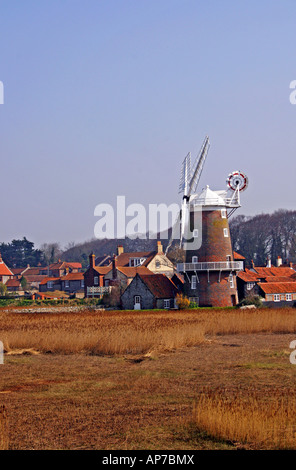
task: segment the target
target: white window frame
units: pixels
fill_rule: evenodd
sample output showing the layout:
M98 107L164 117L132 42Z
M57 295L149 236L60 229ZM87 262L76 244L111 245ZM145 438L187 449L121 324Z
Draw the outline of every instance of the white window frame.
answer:
M246 285L247 290L249 290L253 289L255 283L251 282L247 282L247 287Z
M280 294L274 294L274 302L279 302L280 300Z
M192 275L191 278L191 288L192 290L196 289L197 285L197 277L196 275Z
M170 307L170 299L164 299L164 309L169 309Z
M54 282L52 281L48 281L47 284L47 288L50 289L54 287Z
M141 304L141 296L137 295L136 295L134 299L134 304Z
M229 229L225 228L223 229L224 237L229 237L228 230Z
M233 274L230 274L229 276L230 288L234 288L234 279Z
M292 301L292 295L293 294L289 293L287 295L286 293L285 300L288 301Z
M99 285L99 277L98 276L94 276L94 285L97 286Z
M223 218L227 218L227 213L226 209L221 209L221 217Z
M84 285L84 279L82 279L81 282L81 286L83 289Z

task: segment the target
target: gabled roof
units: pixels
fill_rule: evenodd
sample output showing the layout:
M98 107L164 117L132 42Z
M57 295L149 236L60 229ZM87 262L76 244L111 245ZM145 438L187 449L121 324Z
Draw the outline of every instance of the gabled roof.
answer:
M95 266L94 268L98 273L98 274L102 275L106 275L108 273L112 270L112 266Z
M50 281L59 282L60 280L60 278L54 277L45 277L40 283L40 285L48 284L46 283Z
M174 283L166 276L163 274L141 275L139 273L139 276L153 295L157 298L167 299L175 297L178 292L178 290Z
M259 277L256 273L253 272L248 269L244 270L246 271L240 271L237 273L237 277L245 282L257 282Z
M234 261L235 260L245 260L246 258L242 255L239 253L234 251L233 254Z
M260 278L268 276L287 276L289 277L295 274L295 270L289 267L279 266L281 267L275 267L273 266L269 268L267 267L256 267L256 266L253 268Z
M84 277L83 273L79 272L77 273L70 273L66 275L61 277L60 280L63 281L83 280L84 278Z
M104 256L100 256L95 259L95 264L97 267L100 266L109 266L112 261L112 257L109 255L102 255Z
M13 273L7 266L3 261L0 261L0 275L3 276L13 276Z
M152 251L150 252L133 252L127 253L129 252L124 252L117 256L116 257L116 261L117 267L128 267L129 265L130 258L146 258L142 265L140 266L147 266L151 261L157 253L156 251Z
M145 275L150 276L154 274L154 273L144 266L139 266L137 267L117 267L118 272L119 271L129 278L132 278L136 276L136 274Z
M271 283L259 283L258 286L262 289L264 293L269 294L291 293L296 293L296 282L273 282Z
M6 282L5 286L9 288L10 287L20 287L21 284L19 280L15 279L10 279Z

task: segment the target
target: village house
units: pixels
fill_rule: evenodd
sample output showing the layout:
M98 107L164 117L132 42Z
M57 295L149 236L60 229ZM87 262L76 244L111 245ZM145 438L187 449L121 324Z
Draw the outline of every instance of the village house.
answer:
M84 295L84 273L80 272L78 272L74 273L72 272L60 278L61 284L61 290L67 293L72 294L79 294L79 293Z
M4 284L6 284L8 280L13 279L13 273L7 266L4 262L0 253L0 282Z
M148 252L124 252L124 249L122 245L118 245L118 252L116 258L116 267L133 267L144 266L154 273L157 274L164 274L169 277L172 277L175 271L174 265L166 256L163 251L163 247L161 241L157 241L157 250Z
M267 260L266 266L260 267L255 266L253 262L251 268L240 271L237 275L237 284L239 301L249 297L258 295L262 297L265 305L274 306L281 306L276 302L292 302L294 299L294 292L296 295L296 273L291 264L287 265L283 265L279 257L277 261L277 266L272 266L270 260Z
M136 275L121 296L121 304L123 309L129 310L136 309L134 310L143 309L169 309L175 307L175 298L178 292L178 289L171 279L163 274L154 274L150 275L136 274Z
M49 277L54 277L59 278L69 273L77 273L82 271L82 264L78 262L67 262L59 260L58 261L58 262L50 264L48 267L43 268L40 270L40 274L45 275Z
M174 266L163 252L162 243L157 241L157 251L147 252L124 252L123 246L119 244L117 254L112 257L96 258L100 263L99 267L96 264L96 259L94 253L89 256L90 261L89 266L84 275L84 288L86 297L102 297L102 294L109 293L113 285L120 285L122 290L126 288L137 274L150 275L154 273L161 273L171 277L174 275Z

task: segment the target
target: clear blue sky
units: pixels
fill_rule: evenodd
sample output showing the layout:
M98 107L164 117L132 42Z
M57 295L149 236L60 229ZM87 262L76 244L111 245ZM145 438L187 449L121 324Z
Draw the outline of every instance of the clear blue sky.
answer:
M200 185L209 184L212 189L224 189L226 176L235 169L244 170L250 178L249 188L242 196L242 207L236 213L251 215L280 208L295 209L296 131L296 106L291 105L289 83L296 79L295 44L296 0L206 0L0 0L0 80L4 83L5 103L0 105L1 219L0 242L24 236L37 244L58 241L63 245L71 241L79 242L93 237L95 206L101 202L114 204L117 195L127 195L127 203L179 203L178 187L181 162L189 150L196 155L206 134L210 136L211 146Z

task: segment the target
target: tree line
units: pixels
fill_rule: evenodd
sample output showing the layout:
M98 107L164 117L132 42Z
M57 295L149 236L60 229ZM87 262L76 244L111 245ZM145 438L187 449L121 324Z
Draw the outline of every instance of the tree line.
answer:
M233 250L237 251L246 257L247 264L250 266L252 259L257 266L264 266L269 258L274 266L279 255L284 262L291 262L296 263L296 211L280 209L271 214L261 214L254 216L249 216L239 215L230 219L230 228Z
M254 216L237 215L229 220L233 249L246 257L247 265L251 264L252 259L257 266L264 265L269 257L274 265L279 255L284 261L296 263L296 211L280 209L271 214L261 214ZM109 240L100 240L94 239L78 244L70 242L63 250L59 243L45 243L38 248L34 248L34 243L24 238L19 240L13 240L9 243L0 243L0 252L4 261L9 267L20 268L39 265L46 266L60 260L81 262L83 267L87 268L89 255L92 251L96 256L117 254L117 244L123 244L125 252L152 251L156 249L156 240L144 239L139 238L119 240L115 239ZM180 250L176 241L172 246L168 253L169 258L175 263L184 261L184 251ZM168 240L161 240L164 248L168 245Z

